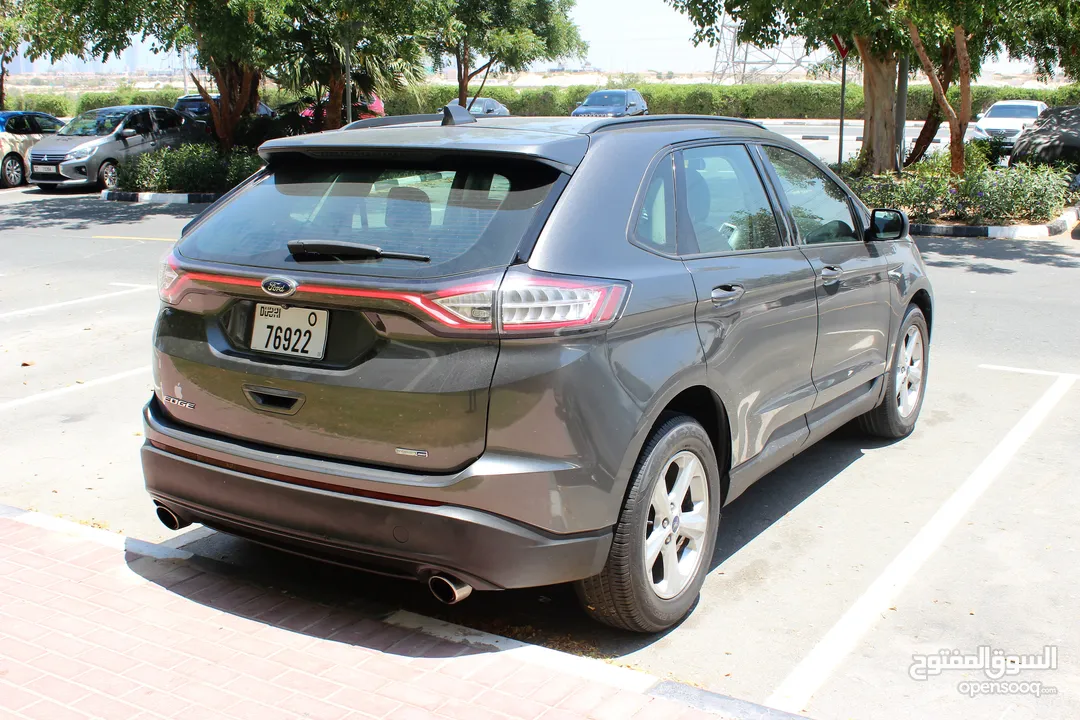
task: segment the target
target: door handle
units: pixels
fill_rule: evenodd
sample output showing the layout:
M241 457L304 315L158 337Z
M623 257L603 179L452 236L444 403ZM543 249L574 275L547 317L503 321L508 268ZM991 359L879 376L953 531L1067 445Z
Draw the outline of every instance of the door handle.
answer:
M711 293L711 300L715 306L730 304L740 299L745 293L745 289L742 285L734 284L726 284L714 288Z
M826 266L822 268L821 273L822 283L827 286L839 284L843 274L843 269L838 266Z

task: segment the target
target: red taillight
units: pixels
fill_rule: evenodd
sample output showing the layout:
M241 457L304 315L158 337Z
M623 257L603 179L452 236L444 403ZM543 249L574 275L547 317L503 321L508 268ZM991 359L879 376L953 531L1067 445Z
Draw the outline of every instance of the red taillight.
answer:
M257 279L198 272L190 272L181 268L174 253L170 252L163 261L159 271L159 298L164 302L171 305L177 305L194 281L201 281L229 285L247 287L259 287L262 283Z
M158 282L159 297L161 301L170 304L176 304L180 297L186 284L183 271L179 268L174 254L170 251L163 260L159 269Z
M619 281L546 275L525 270L510 269L500 287L498 300L500 329L508 335L532 332L554 332L598 329L609 325L618 319L628 294L629 284Z

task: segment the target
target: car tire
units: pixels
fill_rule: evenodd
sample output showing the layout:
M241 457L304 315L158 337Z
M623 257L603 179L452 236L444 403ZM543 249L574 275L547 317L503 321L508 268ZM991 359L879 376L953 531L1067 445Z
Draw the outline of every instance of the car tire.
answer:
M26 179L25 165L20 156L14 153L9 153L0 163L0 188L10 188L20 186L25 183Z
M924 315L919 307L913 304L907 308L898 336L892 364L886 378L886 391L884 400L878 407L858 418L859 427L869 435L890 439L897 439L905 437L913 432L922 408L927 378L929 355L929 329Z
M711 440L702 426L686 414L665 416L645 444L630 481L630 487L615 530L607 563L599 574L574 584L583 607L592 618L611 626L637 632L654 633L668 629L684 618L692 609L711 566L716 539L721 499L719 471ZM681 492L676 483L683 471L687 474L682 502L675 511L671 500ZM650 564L647 552L654 554L655 561ZM659 513L657 505L666 505Z
M102 190L115 190L118 184L118 167L116 163L108 159L100 165L98 172L98 183Z

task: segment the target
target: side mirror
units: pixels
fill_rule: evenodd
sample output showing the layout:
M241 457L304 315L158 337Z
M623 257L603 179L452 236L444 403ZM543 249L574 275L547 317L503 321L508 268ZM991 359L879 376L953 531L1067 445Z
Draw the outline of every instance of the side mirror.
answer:
M866 231L866 242L881 241L892 241L902 239L908 235L910 227L908 218L903 211L892 209L876 209L872 211L870 228Z
M120 134L120 138L129 139L135 137L139 133L133 128L123 128Z
M575 106L578 107L580 107L583 103L579 101L580 102L576 102Z
M984 118L984 113L978 113L976 116L976 120L977 122L980 121Z
M488 114L492 114L495 112L495 108L491 107L489 107L485 109L485 113Z

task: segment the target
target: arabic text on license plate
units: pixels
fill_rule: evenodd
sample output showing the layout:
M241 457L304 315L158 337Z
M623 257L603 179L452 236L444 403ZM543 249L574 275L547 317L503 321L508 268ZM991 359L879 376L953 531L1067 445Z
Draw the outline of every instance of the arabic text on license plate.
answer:
M266 304L256 304L254 324L251 343L251 350L314 359L320 359L324 357L328 323L328 311L293 307L289 308Z
M34 172L44 174L58 174L58 167L54 165L34 165L33 168Z

